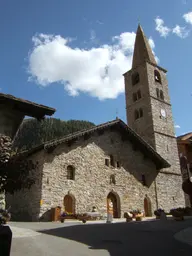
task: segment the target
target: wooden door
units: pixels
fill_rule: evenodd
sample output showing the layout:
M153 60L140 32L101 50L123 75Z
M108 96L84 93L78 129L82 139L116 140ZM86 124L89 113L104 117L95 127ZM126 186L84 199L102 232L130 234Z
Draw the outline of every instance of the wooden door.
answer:
M65 211L69 213L73 213L73 200L71 196L70 195L66 195L64 198L64 205Z
M152 215L151 202L149 198L147 197L145 197L144 202L144 208L145 216L147 217L151 217Z
M113 216L114 218L118 218L118 212L117 201L116 197L113 193L109 193L108 197L107 198L107 209L108 211L112 211L113 212Z

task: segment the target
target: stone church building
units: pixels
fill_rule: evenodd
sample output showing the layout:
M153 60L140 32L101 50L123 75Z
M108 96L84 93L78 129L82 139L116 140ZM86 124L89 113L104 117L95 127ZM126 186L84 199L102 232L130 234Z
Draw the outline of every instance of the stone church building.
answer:
M63 138L43 144L27 152L21 153L37 165L33 172L35 183L30 189L17 192L13 195L7 195L7 206L11 205L13 217L18 220L30 220L34 221L39 219L50 220L50 209L57 206L68 212L79 213L84 213L91 210L94 205L103 216L107 211L108 203L112 201L114 217L122 217L125 211L137 209L143 210L147 216L151 216L156 208L162 208L167 211L174 207L184 206L184 195L182 189L182 180L172 114L165 69L157 65L156 61L149 44L140 25L139 24L137 31L132 65L132 69L124 74L126 107L128 127L122 120L118 119L99 125L89 129L74 133Z

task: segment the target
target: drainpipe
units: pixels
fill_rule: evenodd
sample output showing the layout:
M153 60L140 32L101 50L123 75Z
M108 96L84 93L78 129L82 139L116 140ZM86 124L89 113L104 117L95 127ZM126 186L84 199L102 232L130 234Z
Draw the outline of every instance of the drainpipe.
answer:
M156 209L158 209L158 200L157 189L156 178L154 181L155 188L155 192L156 204Z

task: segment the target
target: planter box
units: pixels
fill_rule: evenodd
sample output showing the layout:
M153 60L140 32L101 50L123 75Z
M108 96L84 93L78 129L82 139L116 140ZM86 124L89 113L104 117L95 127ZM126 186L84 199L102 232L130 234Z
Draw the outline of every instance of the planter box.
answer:
M132 218L126 218L126 222L131 222L132 220Z
M182 216L176 216L178 217L173 216L174 220L179 221L183 221L184 219L184 217Z
M135 217L136 221L142 221L142 217L136 217L136 219Z

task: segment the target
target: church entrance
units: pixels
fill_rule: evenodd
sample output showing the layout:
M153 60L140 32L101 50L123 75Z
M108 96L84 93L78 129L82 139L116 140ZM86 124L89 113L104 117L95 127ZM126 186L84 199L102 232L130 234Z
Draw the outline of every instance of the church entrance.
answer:
M151 202L150 198L146 195L145 199L144 200L144 208L145 216L147 217L151 217L152 215L152 211Z
M64 198L64 207L65 211L69 213L73 213L74 215L75 211L75 200L74 196L70 195L66 195Z
M115 192L110 192L107 197L107 211L111 210L113 213L113 218L120 218L120 199L118 195L119 194L113 193Z

